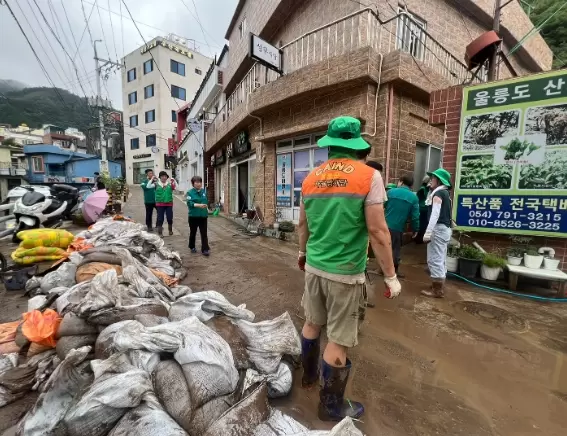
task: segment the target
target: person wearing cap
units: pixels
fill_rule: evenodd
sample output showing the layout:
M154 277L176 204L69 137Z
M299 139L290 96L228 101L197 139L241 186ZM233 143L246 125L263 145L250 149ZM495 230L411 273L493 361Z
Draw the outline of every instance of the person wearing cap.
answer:
M385 215L391 238L393 259L396 275L400 278L405 277L399 271L399 265L401 261L401 252L403 237L406 227L407 221L410 220L414 239L419 229L419 206L417 196L410 190L413 183L413 178L410 174L400 177L397 187L390 189L387 194L388 200L385 209Z
M452 234L451 215L451 199L449 193L449 189L451 188L450 173L444 169L440 168L432 172L426 174L431 177L431 191L427 197L426 204L429 209L429 222L423 238L425 243L429 243L427 247L427 261L431 279L431 284L430 288L421 292L425 296L439 298L444 297L444 286L446 275L446 258L448 246L450 242Z
M311 172L303 182L299 224L299 268L305 272L305 286L302 302L306 321L302 330L302 360L303 372L302 385L306 388L313 387L319 379L320 367L322 379L319 395L318 417L325 421L340 421L345 417L358 418L365 412L361 403L344 399L344 395L352 365L347 356L347 350L358 343L359 308L363 303L368 242L369 238L385 276L386 296L393 299L401 293L401 286L396 276L392 258L390 237L384 215L385 190L380 173L361 162L370 153L370 145L361 138L361 122L355 118L344 116L331 120L326 135L318 141L318 147L329 147L329 160ZM320 362L320 332L326 324L328 342Z
M423 243L423 237L427 228L429 220L428 207L426 203L427 198L430 191L430 177L426 175L423 179L421 185L416 194L419 202L420 224L420 228L417 236L415 239L416 243L421 244Z
M168 223L169 235L173 236L173 192L176 188L176 183L174 179L169 177L166 171L161 171L159 174L159 179L156 183L155 199L157 211L157 223L156 227L159 235L163 237L163 228L164 218L166 218Z
M146 211L146 224L148 233L153 231L153 212L156 207L156 184L158 180L154 173L152 169L146 169L145 172L146 178L140 185L143 191L144 197L144 203Z

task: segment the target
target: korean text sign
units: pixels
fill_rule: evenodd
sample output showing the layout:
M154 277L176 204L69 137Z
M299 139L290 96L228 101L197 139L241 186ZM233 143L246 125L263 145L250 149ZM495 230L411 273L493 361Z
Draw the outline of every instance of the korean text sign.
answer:
M567 237L567 70L559 71L468 87L464 89L456 172L454 190L453 217L458 227L465 230L538 236Z
M277 173L276 175L277 179L276 186L277 184L276 203L277 207L291 207L292 197L291 175L292 171L292 153L277 154Z

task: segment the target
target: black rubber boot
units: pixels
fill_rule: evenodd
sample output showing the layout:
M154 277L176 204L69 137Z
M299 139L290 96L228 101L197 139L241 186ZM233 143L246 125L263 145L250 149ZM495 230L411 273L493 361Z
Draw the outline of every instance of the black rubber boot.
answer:
M168 224L169 236L173 236L173 228L172 224Z
M159 226L160 227L156 227L157 232L160 237L164 236L163 235L163 227Z
M318 409L318 416L321 421L340 421L346 417L357 419L363 415L364 411L364 406L360 403L344 399L344 394L347 384L351 367L351 362L347 358L346 367L333 367L323 360L322 363L322 386L320 392L320 401Z
M153 233L151 232L153 232L153 228L151 227L147 227L147 232Z
M401 279L401 278L405 278L405 276L404 274L399 272L399 264L395 265L394 264L395 268L395 272L397 277Z
M320 340L319 338L311 340L307 339L302 336L302 364L303 368L302 387L308 389L313 387L318 382L319 376L320 345Z

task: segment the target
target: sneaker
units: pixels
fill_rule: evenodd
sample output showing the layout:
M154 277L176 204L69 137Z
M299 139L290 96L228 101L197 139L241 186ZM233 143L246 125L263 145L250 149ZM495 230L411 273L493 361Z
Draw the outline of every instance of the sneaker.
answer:
M198 253L197 252L197 251L194 247L192 250L191 248L191 253L194 254Z
M206 257L209 257L210 255L210 254L209 250L205 250L201 253Z

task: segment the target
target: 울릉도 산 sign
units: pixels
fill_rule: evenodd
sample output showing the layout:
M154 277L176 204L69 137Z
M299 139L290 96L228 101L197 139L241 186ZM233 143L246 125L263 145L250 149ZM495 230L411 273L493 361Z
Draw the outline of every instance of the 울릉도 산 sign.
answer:
M492 83L472 86L464 89L453 203L453 217L459 229L506 234L516 234L538 236L567 237L567 71L563 70Z

